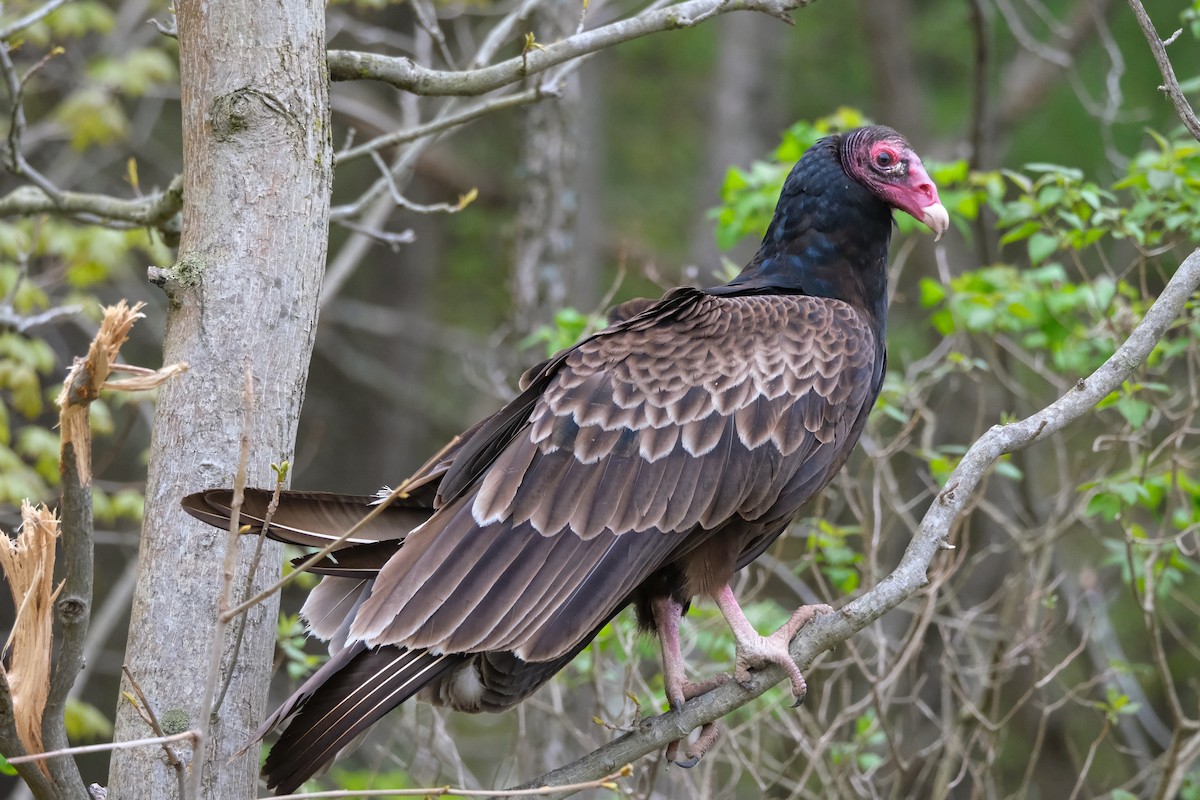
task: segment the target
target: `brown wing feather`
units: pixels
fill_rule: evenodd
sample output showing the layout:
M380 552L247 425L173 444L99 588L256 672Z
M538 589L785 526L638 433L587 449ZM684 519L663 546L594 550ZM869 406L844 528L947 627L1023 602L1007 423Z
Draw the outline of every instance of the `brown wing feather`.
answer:
M802 296L719 297L677 292L656 308L600 333L540 369L523 396L477 429L483 441L466 441L459 451L470 463L448 465L440 495L447 501L381 570L372 594L359 611L351 633L370 642L456 653L508 649L529 661L550 661L572 650L610 616L651 573L693 549L732 518L787 517L831 478L845 459L881 373L881 350L866 315L840 302Z

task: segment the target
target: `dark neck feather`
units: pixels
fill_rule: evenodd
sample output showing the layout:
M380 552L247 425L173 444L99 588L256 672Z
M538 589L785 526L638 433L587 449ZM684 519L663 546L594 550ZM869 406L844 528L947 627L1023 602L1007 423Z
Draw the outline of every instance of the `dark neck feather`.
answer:
M845 173L839 154L842 136L831 136L818 142L805 154L786 179L775 213L757 254L732 282L711 292L722 294L787 293L826 297L845 301L869 312L882 330L886 321L888 251L893 221L891 207Z

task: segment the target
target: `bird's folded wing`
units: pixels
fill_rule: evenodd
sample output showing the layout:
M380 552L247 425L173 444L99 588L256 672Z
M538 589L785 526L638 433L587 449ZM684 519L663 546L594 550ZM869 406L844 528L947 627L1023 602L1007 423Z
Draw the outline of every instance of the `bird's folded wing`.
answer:
M796 473L807 471L805 484L820 488L841 464L880 369L877 341L865 317L845 303L804 296L712 297L699 292L675 292L655 307L587 340L543 369L523 395L480 427L462 445L441 482L445 502L381 570L370 598L360 608L350 634L365 641L446 652L511 651L526 661L551 661L571 650L628 599L635 588L653 572L697 546L731 518L753 519L775 508L783 494L798 505L808 498L791 490Z

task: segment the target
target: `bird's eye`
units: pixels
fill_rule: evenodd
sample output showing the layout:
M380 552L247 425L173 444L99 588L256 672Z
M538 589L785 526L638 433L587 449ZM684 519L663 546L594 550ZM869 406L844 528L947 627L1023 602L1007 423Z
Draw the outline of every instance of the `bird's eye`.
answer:
M890 151L882 150L877 153L875 157L875 163L882 168L886 168L890 166L894 163L895 157Z

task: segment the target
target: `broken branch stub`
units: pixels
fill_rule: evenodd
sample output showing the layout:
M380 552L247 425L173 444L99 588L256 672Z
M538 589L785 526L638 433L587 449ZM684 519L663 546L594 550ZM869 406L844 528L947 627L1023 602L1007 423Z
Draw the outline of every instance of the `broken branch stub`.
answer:
M16 609L16 619L2 652L7 656L0 663L10 690L17 734L27 753L39 753L42 749L42 718L50 690L54 602L61 587L53 588L55 545L59 532L59 522L54 513L41 504L35 508L26 500L22 505L22 523L20 533L14 538L0 536L0 565L10 589ZM41 770L49 777L48 767L40 762Z
M91 440L88 407L99 395L102 388L123 391L141 391L155 388L170 378L187 370L186 363L168 365L158 371L116 364L120 349L128 339L129 332L137 320L144 317L141 311L145 304L140 302L131 307L122 299L114 306L105 307L101 325L84 358L76 358L57 400L60 411L60 424L63 458L67 458L66 447L72 444L81 486L88 486L91 481ZM114 370L134 373L136 377L113 381L107 380Z

